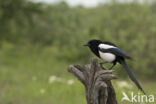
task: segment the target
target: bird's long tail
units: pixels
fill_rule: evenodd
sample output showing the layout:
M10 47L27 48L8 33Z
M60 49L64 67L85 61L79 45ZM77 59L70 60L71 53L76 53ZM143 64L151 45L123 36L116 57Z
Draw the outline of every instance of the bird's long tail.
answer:
M124 60L120 60L120 65L121 63L123 67L127 72L131 80L135 83L139 90L140 89L143 93L145 96L146 94L139 83L136 79L133 74Z

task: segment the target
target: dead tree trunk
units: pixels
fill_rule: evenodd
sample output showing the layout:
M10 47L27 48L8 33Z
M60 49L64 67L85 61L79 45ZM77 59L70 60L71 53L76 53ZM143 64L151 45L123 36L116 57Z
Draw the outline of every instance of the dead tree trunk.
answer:
M91 64L83 66L77 65L74 66L72 65L69 66L68 71L72 73L82 82L85 87L86 93L87 104L117 104L116 97L116 95L113 87L110 80L118 78L116 76L112 75L112 70L107 70L100 65L98 61L98 60L93 58L91 61Z

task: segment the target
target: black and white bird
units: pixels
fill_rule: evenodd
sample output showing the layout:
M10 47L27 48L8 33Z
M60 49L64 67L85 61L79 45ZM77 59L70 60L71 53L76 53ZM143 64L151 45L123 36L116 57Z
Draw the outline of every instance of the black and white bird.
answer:
M138 88L139 89L146 95L144 91L136 79L133 74L130 70L127 64L126 63L125 59L133 59L125 53L125 52L120 49L114 44L110 42L103 42L99 40L91 40L86 44L83 46L88 46L93 53L98 57L103 60L104 60L104 63L111 63L113 64L111 68L109 69L112 69L117 63L121 64L128 74L131 80L135 83Z

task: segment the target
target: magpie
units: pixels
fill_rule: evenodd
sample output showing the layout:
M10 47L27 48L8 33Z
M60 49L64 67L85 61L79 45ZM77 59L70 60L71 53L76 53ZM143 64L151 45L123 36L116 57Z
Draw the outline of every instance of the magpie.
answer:
M145 95L146 95L144 91L139 83L136 79L133 74L130 70L127 64L126 63L125 59L133 59L123 51L120 49L114 44L110 42L104 42L100 40L96 40L95 39L91 40L84 45L84 46L88 46L93 53L98 57L104 61L103 65L105 63L111 63L113 64L110 69L112 69L117 63L121 64L128 74L131 80L135 83L139 90L140 89L143 93Z

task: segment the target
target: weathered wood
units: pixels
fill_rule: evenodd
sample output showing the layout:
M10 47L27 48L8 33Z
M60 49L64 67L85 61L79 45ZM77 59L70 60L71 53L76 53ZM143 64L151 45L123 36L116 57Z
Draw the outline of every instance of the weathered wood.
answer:
M112 70L107 70L99 64L98 60L94 58L91 60L91 64L82 66L78 65L72 66L74 65L70 65L68 69L68 71L75 75L84 85L85 86L86 94L87 104L117 104L116 97L116 95L113 87L110 80L118 78L112 74Z

